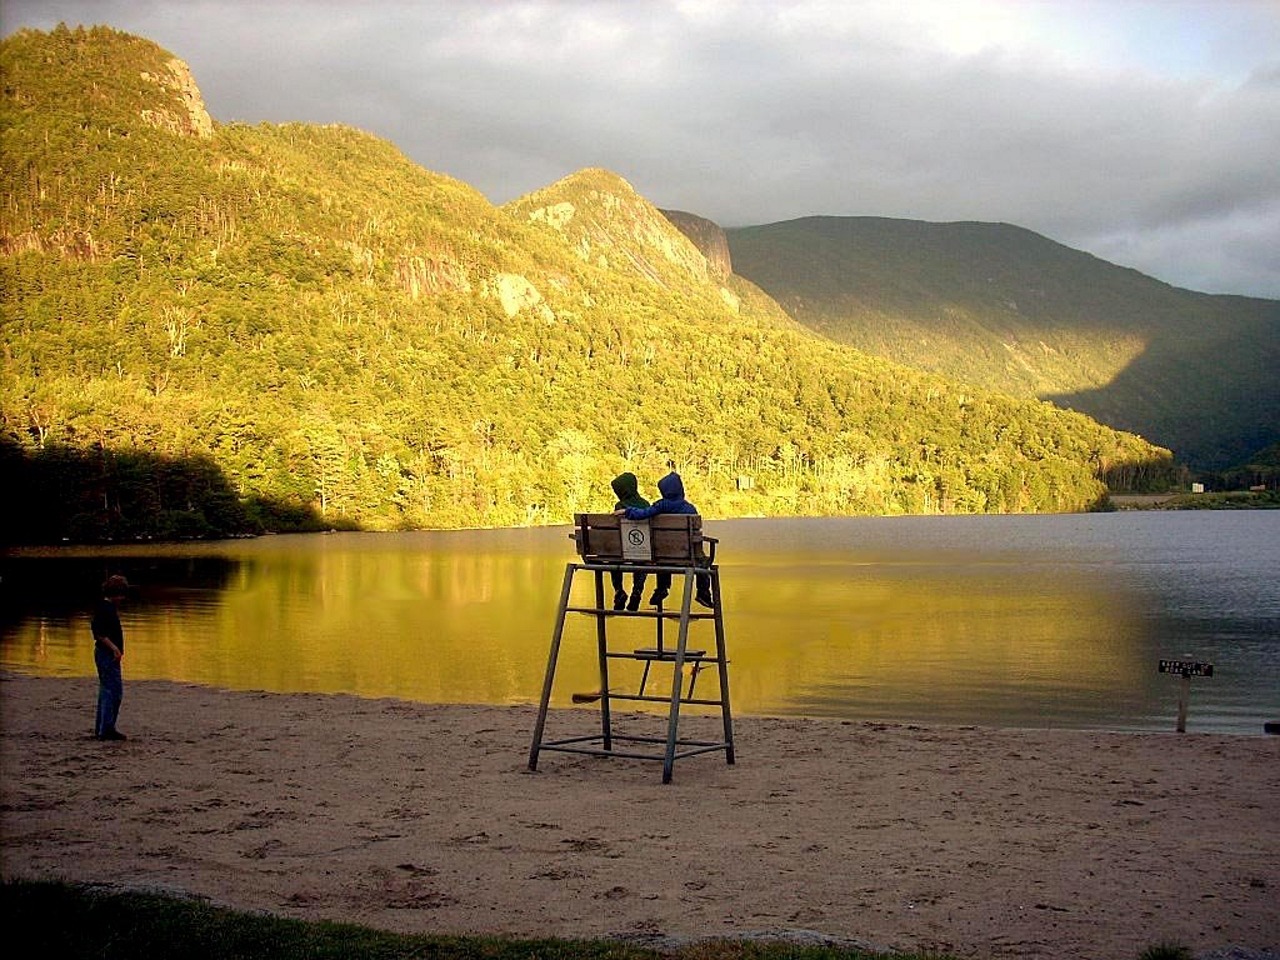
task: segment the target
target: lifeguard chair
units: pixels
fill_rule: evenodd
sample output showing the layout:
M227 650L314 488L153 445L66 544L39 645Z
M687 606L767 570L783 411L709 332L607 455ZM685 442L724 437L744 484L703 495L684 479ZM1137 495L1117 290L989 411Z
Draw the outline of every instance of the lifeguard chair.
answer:
M663 762L663 783L670 783L675 760L705 753L723 751L728 765L735 762L719 572L715 560L716 539L703 535L700 515L661 514L644 521L630 521L612 514L576 514L573 536L581 561L567 564L529 758L529 770L536 770L540 752L553 751ZM571 613L594 619L600 684L599 693L576 699L599 702L601 732L544 741L544 732L566 620ZM605 574L615 572L671 575L674 588L680 575L684 578L677 609L614 610L606 603ZM613 730L611 708L613 701L669 703L666 737L624 735ZM684 705L718 706L723 724L723 739L716 741L685 739L679 736L680 709ZM652 619L655 631L655 645L624 651L610 648L608 625L621 618ZM616 660L643 662L644 668L636 694L616 693L610 689L610 662ZM672 679L669 697L646 693L652 666L671 664ZM575 577L584 571L594 577L594 605L571 605ZM699 699L694 696L699 672L714 665L718 676L718 699ZM714 631L714 652L689 647L690 628L710 624ZM697 581L704 580L712 601L711 610L691 609ZM665 628L674 623L677 627L674 645L666 641ZM662 752L642 749L646 745L663 747ZM687 691L683 681L686 673L690 676Z

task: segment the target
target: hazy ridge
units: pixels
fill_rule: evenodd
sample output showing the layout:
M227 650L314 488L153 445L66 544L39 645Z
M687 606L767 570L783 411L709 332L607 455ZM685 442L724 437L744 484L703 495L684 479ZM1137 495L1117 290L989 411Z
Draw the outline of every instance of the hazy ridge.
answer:
M991 223L936 223L863 217L813 217L788 222L726 231L734 270L760 285L800 322L822 334L866 352L1013 395L1044 398L1165 446L1191 465L1206 469L1227 468L1280 439L1280 301L1204 294L1180 289L1011 225Z

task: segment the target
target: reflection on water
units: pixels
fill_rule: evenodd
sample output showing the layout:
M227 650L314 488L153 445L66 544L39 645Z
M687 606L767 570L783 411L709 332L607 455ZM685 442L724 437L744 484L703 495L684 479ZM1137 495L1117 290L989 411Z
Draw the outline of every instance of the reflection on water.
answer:
M1255 733L1280 713L1280 512L1068 516L722 521L710 524L720 543L733 705L738 714L797 714L1001 725L1172 729L1178 683L1155 672L1158 658L1187 654L1217 663L1216 678L1195 682L1190 729ZM565 563L572 555L566 528L536 530L272 537L214 544L13 551L3 559L2 665L50 676L92 675L87 613L103 575L122 569L141 589L122 613L128 645L126 676L275 691L344 692L436 702L531 703L538 695ZM581 617L569 627L558 673L557 700L567 706L569 691L597 687L592 623ZM653 621L616 622L609 633L618 649L653 645ZM614 686L637 683L617 661ZM590 578L577 578L586 600Z

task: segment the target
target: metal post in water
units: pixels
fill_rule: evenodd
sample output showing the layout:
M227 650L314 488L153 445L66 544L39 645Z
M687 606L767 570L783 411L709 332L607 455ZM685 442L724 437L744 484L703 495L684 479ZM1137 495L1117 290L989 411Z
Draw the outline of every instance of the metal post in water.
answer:
M1190 673L1184 671L1181 678L1176 731L1185 734L1190 692Z
M1190 694L1190 681L1192 676L1213 677L1215 668L1212 663L1190 660L1191 654L1186 654L1184 659L1161 659L1158 664L1159 673L1176 674L1181 676L1176 729L1178 733L1185 733Z

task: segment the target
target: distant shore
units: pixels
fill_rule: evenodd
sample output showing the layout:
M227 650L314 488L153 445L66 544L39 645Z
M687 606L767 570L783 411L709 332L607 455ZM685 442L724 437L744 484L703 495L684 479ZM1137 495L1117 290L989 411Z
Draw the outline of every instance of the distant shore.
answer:
M669 787L654 763L545 754L536 774L526 769L533 708L439 706L338 696L233 692L162 682L129 682L120 725L133 739L112 745L90 739L94 681L4 675L0 683L0 815L4 878L47 878L184 892L233 906L297 917L346 920L398 931L579 937L620 936L635 940L809 931L879 947L946 950L968 957L1131 959L1154 942L1182 942L1197 952L1227 945L1280 950L1280 837L1273 827L1280 787L1280 737L1007 730L754 717L737 722L737 765L716 754L679 760ZM548 732L593 728L595 712L553 711ZM694 736L707 720L689 719L681 732ZM622 715L621 724L650 725L655 719Z
M1191 493L1178 491L1155 494L1108 494L1093 510L1081 510L1080 514L1112 511L1151 510L1280 509L1280 490ZM375 533L380 531L366 531L348 524L338 527L323 525L303 528L230 533L219 536L194 536L175 538L140 536L131 539L37 540L11 542L0 545L15 550L29 550L71 548L81 549L131 547L165 544L199 544L223 541L246 540L283 535L328 535L340 533ZM529 529L525 527L483 527L465 528L441 527L417 529L413 532L430 533L455 532L460 530ZM717 520L760 519L760 514L729 517L716 517ZM572 526L572 517L559 522L537 526L562 527ZM875 518L880 514L852 515L848 518ZM907 514L916 517L945 516L950 514ZM787 519L817 519L810 516L795 516Z
M1173 492L1158 494L1112 494L1107 497L1112 508L1119 510L1204 510L1227 509L1280 509L1280 492L1273 490L1258 491L1232 491L1197 493Z

